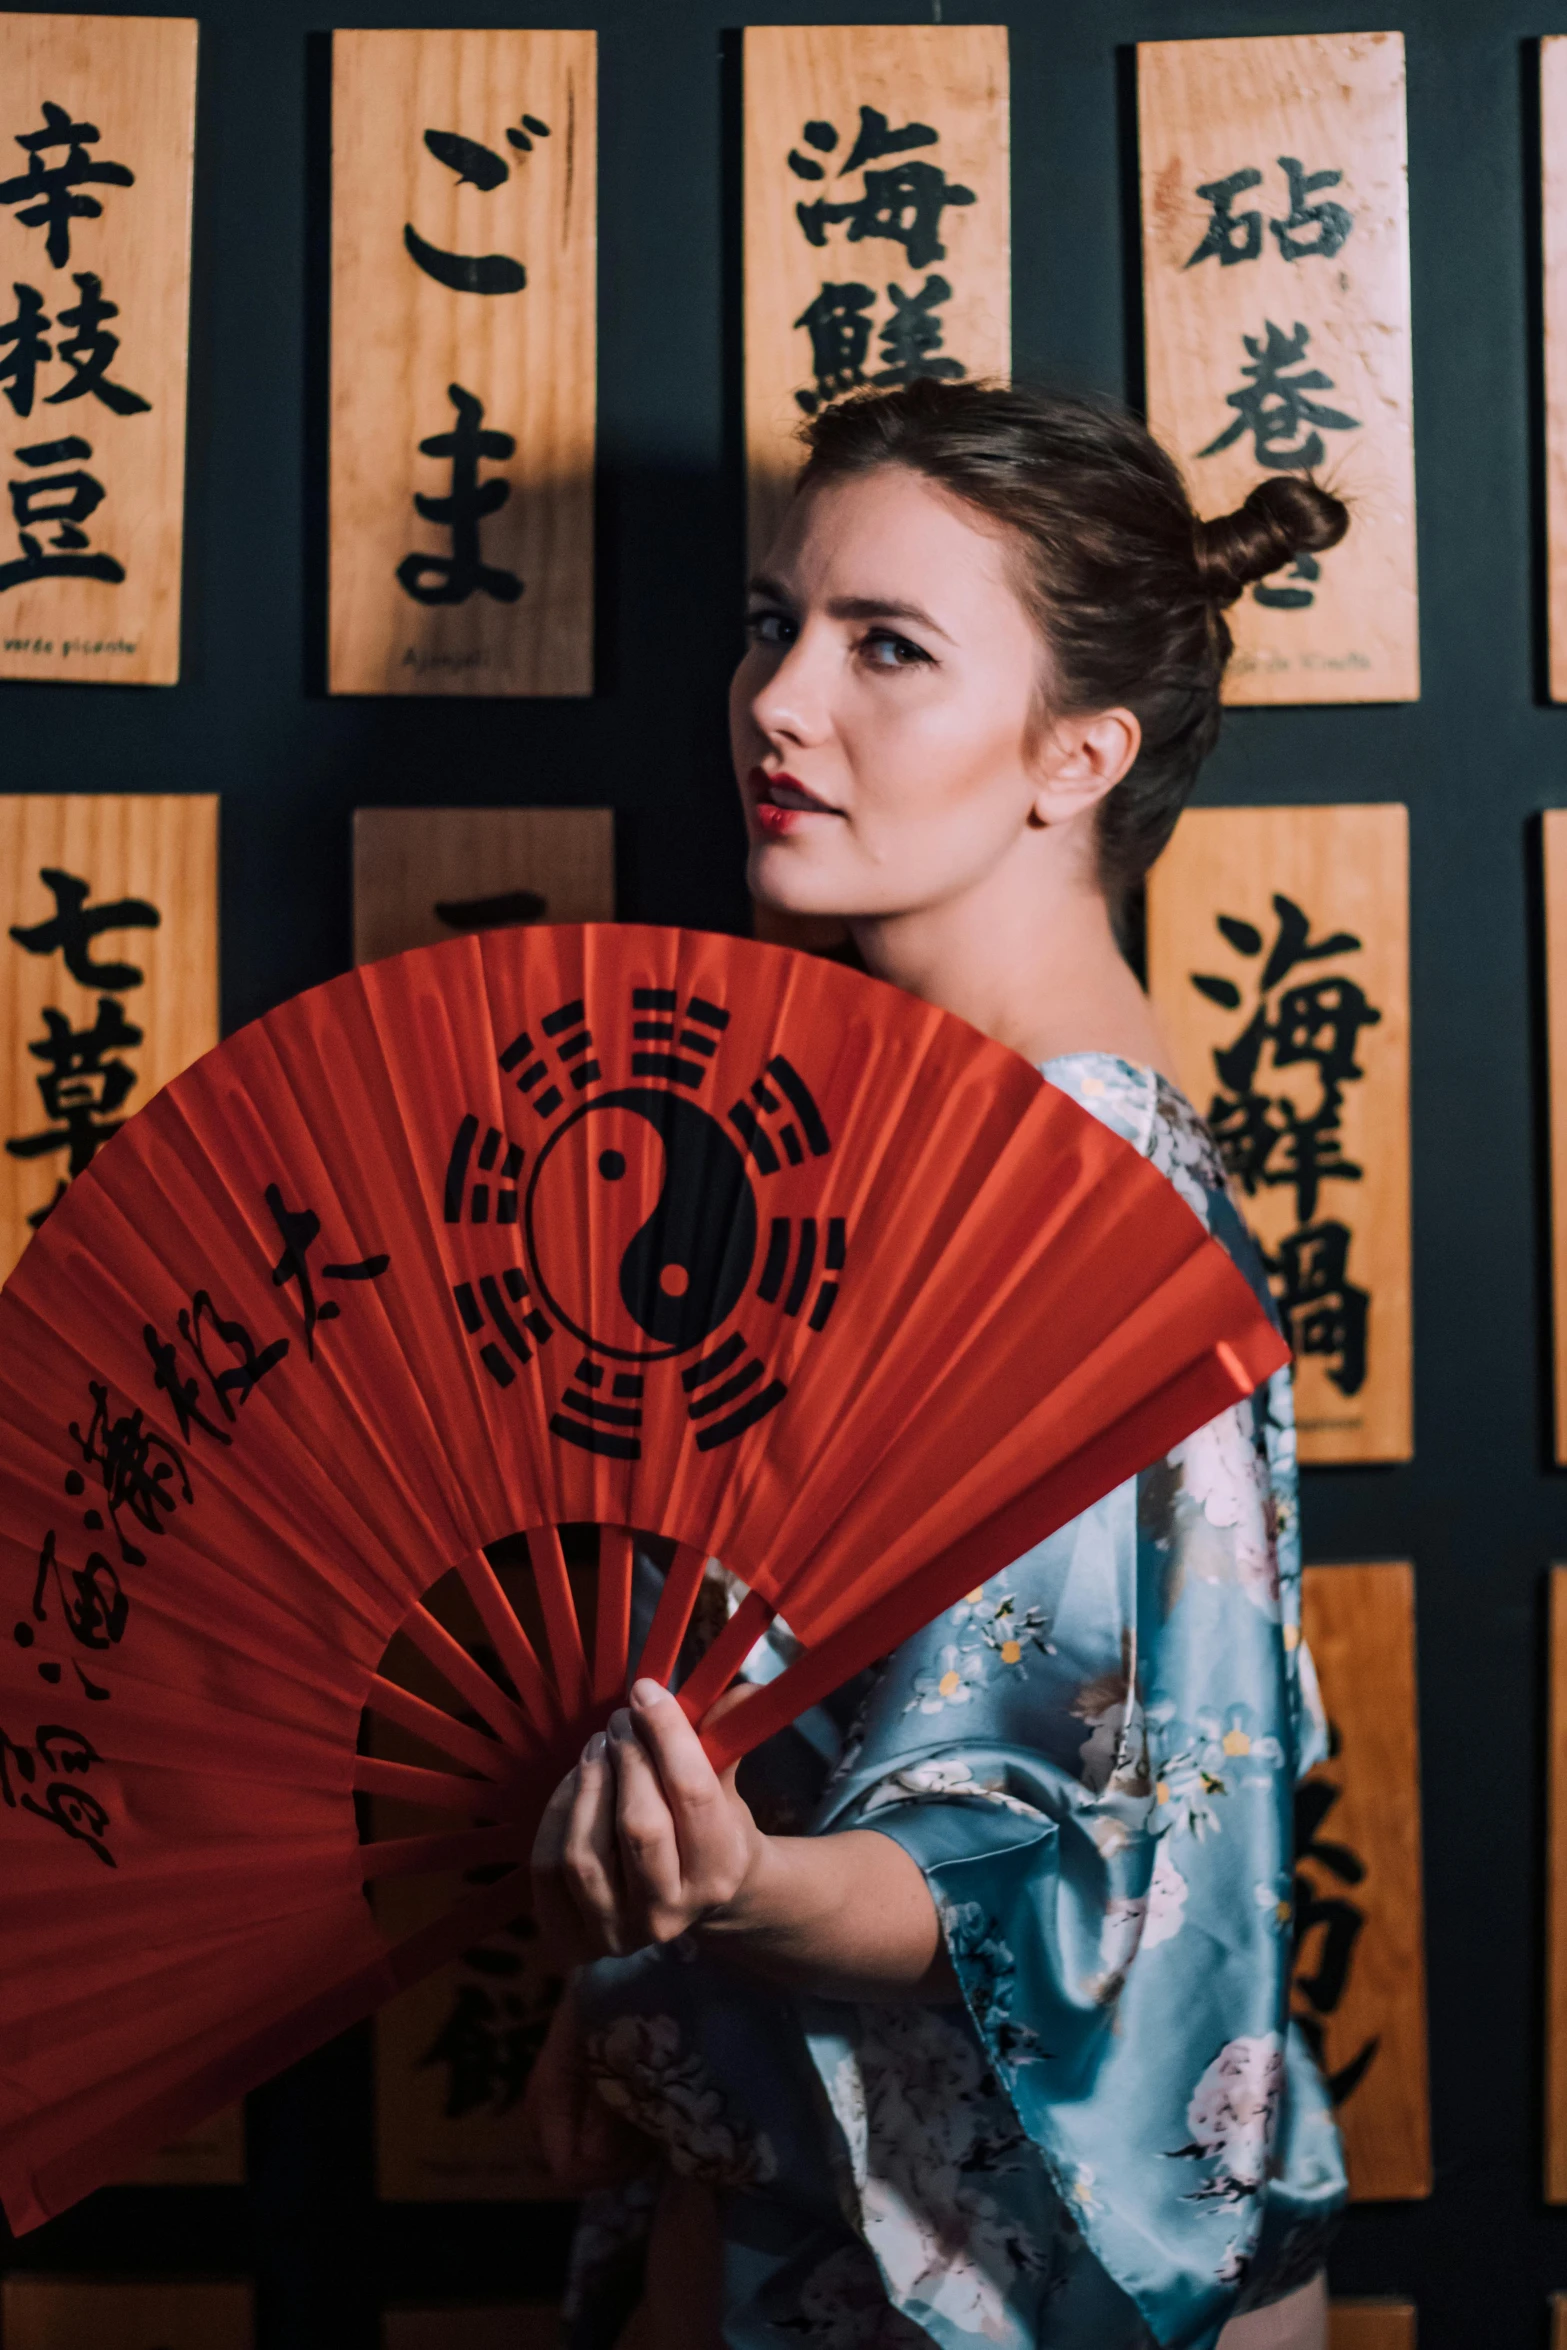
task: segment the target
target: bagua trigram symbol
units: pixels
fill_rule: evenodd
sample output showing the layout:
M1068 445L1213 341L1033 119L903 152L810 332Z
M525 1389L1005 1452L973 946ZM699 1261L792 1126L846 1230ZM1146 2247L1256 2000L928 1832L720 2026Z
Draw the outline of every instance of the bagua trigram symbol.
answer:
M828 1325L844 1271L848 1241L843 1217L763 1212L776 1183L831 1156L832 1142L811 1090L785 1054L775 1053L721 1116L701 1104L731 1016L721 1005L671 988L632 989L628 1085L606 1079L582 999L562 1003L516 1036L498 1058L538 1125L527 1145L470 1112L460 1122L445 1171L441 1197L445 1224L492 1228L495 1253L490 1267L453 1283L454 1303L488 1376L507 1389L561 1331L585 1348L550 1417L550 1430L563 1441L608 1458L638 1460L647 1380L663 1365L677 1367L687 1417L701 1452L732 1442L781 1404L788 1390L735 1321L748 1298L818 1334Z

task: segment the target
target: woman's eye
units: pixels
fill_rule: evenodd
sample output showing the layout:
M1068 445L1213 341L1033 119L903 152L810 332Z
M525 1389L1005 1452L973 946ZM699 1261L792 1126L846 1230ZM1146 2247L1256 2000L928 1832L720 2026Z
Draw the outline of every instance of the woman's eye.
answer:
M753 642L773 646L786 646L792 643L797 633L797 624L789 615L774 611L751 612L746 619L747 633Z
M926 665L932 658L925 650L908 639L888 630L874 630L863 641L861 650L871 665L889 669L902 666Z

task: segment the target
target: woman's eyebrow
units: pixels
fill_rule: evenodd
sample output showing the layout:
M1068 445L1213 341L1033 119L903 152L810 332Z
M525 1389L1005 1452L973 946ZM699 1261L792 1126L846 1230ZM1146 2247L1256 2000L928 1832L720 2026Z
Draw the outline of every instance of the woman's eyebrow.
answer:
M747 585L747 596L768 602L783 605L792 605L794 600L783 586L776 580L766 575L758 575L751 578Z
M827 609L830 617L841 620L870 621L881 619L899 619L923 626L950 643L955 642L924 608L910 602L894 598L870 597L840 597L830 600Z

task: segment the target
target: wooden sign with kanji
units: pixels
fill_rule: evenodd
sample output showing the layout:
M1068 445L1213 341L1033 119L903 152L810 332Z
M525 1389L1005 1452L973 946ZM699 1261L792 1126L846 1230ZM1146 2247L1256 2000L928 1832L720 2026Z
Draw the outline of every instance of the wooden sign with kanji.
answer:
M579 695L591 691L596 249L596 45L592 31L375 30L334 34L332 377L329 684L337 694Z
M1408 857L1406 809L1391 805L1188 809L1148 881L1148 986L1186 1092L1215 1132L1243 1213L1265 1249L1276 1300L1292 1343L1300 1456L1305 1462L1402 1460L1413 1452L1410 1210Z
M797 427L825 403L861 385L894 386L914 379L1004 376L1010 368L1009 75L1005 26L900 25L749 27L744 35L745 237L745 391L751 561L763 560L800 461Z
M0 1278L9 1271L66 1186L155 1090L218 1041L217 880L217 800L209 796L107 794L0 796Z
M1138 65L1148 420L1153 432L1180 464L1203 516L1231 511L1270 474L1312 475L1347 496L1352 516L1347 538L1250 588L1231 614L1237 646L1225 692L1234 703L1388 702L1419 696L1404 53L1399 33L1297 35L1141 44Z
M538 2195L540 2180L522 2125L526 2086L563 1986L548 1964L528 1908L526 1881L519 1884L517 1913L496 1930L382 2007L374 2021L377 2189L384 2200L418 2202L518 2200ZM394 1942L433 1922L464 1892L486 1879L482 1868L470 1882L428 1876L384 1879L373 1890L381 1930ZM449 1576L426 1601L446 1628L482 1652L486 1634L465 1592ZM442 1699L441 1677L411 1642L397 1640L387 1668L398 1682L435 1703ZM546 1638L530 1576L494 1548L491 1561L530 1632ZM375 1720L368 1726L372 1750L381 1759L413 1763L426 1759L419 1741L394 1723ZM415 1806L375 1797L377 1834L418 1833L421 1818ZM449 2324L454 2345L476 2312L422 2313L419 2324ZM573 1579L588 1599L592 1577L578 1568Z
M0 677L170 685L179 679L186 394L197 29L192 18L0 14L0 280L14 307L0 318L0 363L9 513L0 529Z
M1354 2201L1424 2198L1432 2192L1422 1881L1419 1750L1413 1570L1405 1563L1309 1567L1304 1576L1303 1621L1330 1726L1332 1752L1297 1791L1293 2013L1313 2046L1335 2102Z
M358 808L354 814L354 960L358 963L465 934L536 924L611 921L615 916L614 817L610 808Z

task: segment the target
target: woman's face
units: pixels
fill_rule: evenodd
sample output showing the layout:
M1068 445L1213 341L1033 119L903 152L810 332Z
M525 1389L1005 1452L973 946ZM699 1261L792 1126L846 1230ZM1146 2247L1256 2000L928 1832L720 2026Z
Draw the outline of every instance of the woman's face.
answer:
M961 894L988 876L1025 835L1040 786L1038 705L1043 657L1040 637L1009 579L1004 539L971 509L907 468L891 465L798 498L750 595L749 645L730 692L732 750L750 837L749 880L755 897L792 913L872 917L916 910Z

